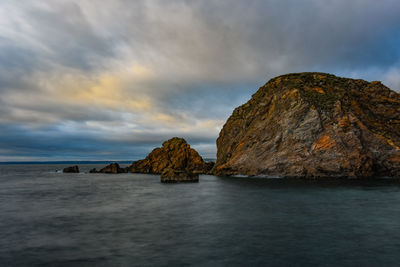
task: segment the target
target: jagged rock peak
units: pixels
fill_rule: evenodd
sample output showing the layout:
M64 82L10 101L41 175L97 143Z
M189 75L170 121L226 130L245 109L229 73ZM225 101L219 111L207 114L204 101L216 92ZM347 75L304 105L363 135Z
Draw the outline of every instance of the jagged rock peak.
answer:
M170 139L166 141L165 140L162 144L162 147L168 149L176 149L180 147L181 146L190 146L186 141L184 138L174 137Z
M342 78L323 73L294 73L280 76L272 79L258 90L247 103L235 109L221 131L217 143L217 161L213 171L218 175L233 175L238 174L307 177L349 177L354 178L384 176L400 177L400 95L378 82L368 82L363 80Z

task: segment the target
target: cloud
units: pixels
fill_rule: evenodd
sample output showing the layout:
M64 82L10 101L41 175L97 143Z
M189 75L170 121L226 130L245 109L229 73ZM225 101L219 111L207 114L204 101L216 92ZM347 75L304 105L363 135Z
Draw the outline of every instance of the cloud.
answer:
M88 0L6 1L0 2L0 125L2 129L0 158L54 157L99 158L134 158L144 154L154 146L173 136L184 136L206 156L215 156L215 140L221 127L234 108L244 102L270 78L284 73L306 71L330 72L338 75L371 80L381 80L395 90L400 90L400 16L400 2L396 0L366 1L324 0L216 1L155 0L145 1L104 1L100 4ZM51 140L54 146L49 146L39 140Z
M387 85L394 90L395 90L398 92L400 92L400 67L391 69L388 72L387 71L383 79L384 80L385 80Z

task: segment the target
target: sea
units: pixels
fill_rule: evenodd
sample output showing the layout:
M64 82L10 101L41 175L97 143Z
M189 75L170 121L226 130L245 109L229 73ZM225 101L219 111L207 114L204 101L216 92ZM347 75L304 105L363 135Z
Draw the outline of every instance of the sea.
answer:
M199 183L162 184L158 175L133 174L91 174L87 172L92 168L101 168L105 164L80 164L80 174L56 172L69 165L63 164L1 164L0 169L0 266L214 266L400 266L400 180L382 179L357 181L353 180L305 180L219 177L201 174Z

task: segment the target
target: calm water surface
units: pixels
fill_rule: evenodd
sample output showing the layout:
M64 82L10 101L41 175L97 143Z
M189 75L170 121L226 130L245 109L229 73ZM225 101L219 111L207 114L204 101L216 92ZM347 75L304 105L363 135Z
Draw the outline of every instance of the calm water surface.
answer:
M274 179L247 179L200 176L200 182L193 184L160 184L159 176L136 174L72 174L54 173L66 165L0 165L0 266L7 266L400 266L400 182L391 180L363 181L327 181L323 182ZM100 166L80 165L83 171Z

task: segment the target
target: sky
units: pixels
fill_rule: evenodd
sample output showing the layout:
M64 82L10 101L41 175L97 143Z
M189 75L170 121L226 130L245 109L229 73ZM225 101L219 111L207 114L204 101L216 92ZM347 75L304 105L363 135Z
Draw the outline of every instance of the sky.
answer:
M168 0L129 1L125 0L46 0L0 0L0 161L95 160L134 160L145 157L154 147L160 146L163 141L175 136L183 137L205 158L215 158L216 150L215 142L220 130L234 108L246 102L257 89L273 77L287 73L313 71L326 72L345 77L364 79L370 81L379 80L395 91L400 92L400 0L248 0L204 0L200 1Z

